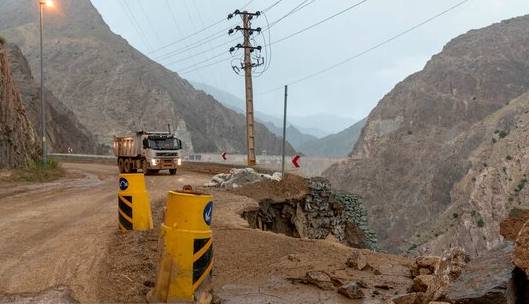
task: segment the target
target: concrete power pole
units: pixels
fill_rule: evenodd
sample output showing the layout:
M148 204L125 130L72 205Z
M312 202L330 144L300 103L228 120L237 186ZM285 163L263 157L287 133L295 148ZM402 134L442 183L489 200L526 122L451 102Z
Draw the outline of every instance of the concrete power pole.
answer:
M248 166L256 166L254 119L253 92L252 70L264 63L259 61L256 63L252 62L252 53L256 50L261 51L262 46L252 46L250 40L251 35L255 32L260 33L262 28L251 28L251 21L254 17L258 17L261 13L259 12L251 13L246 11L242 12L237 10L233 13L228 15L228 19L232 18L236 15L240 15L243 23L242 27L238 26L233 29L230 29L228 33L231 34L237 31L241 31L243 34L243 44L238 44L237 46L230 48L230 53L242 48L244 51L244 59L241 65L242 70L244 70L245 84L246 108L247 138L247 162ZM234 66L233 69L237 73L241 70L239 67Z
M247 158L248 166L252 166L256 165L255 145L254 126L253 96L252 66L251 57L250 41L249 20L249 15L245 14L243 17L244 45L243 43L244 51L244 60L245 82L246 108L247 132L247 148L248 156Z

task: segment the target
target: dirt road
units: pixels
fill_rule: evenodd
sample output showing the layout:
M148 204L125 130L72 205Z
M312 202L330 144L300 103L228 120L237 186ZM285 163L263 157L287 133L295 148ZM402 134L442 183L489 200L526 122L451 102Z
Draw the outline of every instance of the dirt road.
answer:
M0 189L0 303L4 302L26 296L38 297L40 292L63 286L72 291L71 297L81 302L141 301L145 299L121 294L116 298L110 297L113 291L108 279L121 275L131 282L135 279L119 273L122 269L109 267L108 259L131 250L141 251L143 247L133 248L125 242L115 246L116 240L120 241L116 221L117 172L115 166L107 165L65 163L67 177L57 182L38 185L34 184L2 183ZM273 233L250 229L247 224L238 214L244 209L257 203L249 198L218 190L210 191L215 197L214 225L215 253L216 264L212 283L216 294L224 299L224 303L355 303L333 291L319 289L304 285L294 285L286 278L301 277L309 270L321 270L345 277L356 276L369 282L369 276L363 273L353 273L345 268L344 264L352 249L331 241L322 241L295 239ZM190 184L197 188L209 179L210 175L191 172L180 172L176 175L147 176L147 185L152 200L161 202L169 190L180 189L185 184ZM387 280L392 293L409 283L404 278ZM409 263L405 258L387 257L397 265ZM140 271L155 273L151 265ZM388 276L396 277L393 269L388 269ZM136 290L124 290L128 293L142 295ZM376 301L365 301L361 303L380 303ZM377 279L385 281L383 275ZM377 257L371 257L374 264Z

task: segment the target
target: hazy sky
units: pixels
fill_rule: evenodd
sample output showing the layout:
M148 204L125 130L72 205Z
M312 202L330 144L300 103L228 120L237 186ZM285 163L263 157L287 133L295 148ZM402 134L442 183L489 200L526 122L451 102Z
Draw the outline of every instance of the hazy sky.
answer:
M439 52L449 40L472 29L483 27L499 21L529 13L529 0L471 0L458 8L414 31L331 71L289 87L289 115L307 115L326 113L357 119L365 117L384 95L397 83L413 72L420 70L431 56ZM273 114L282 113L283 89L267 94L258 93L283 86L334 64L363 51L457 4L462 0L370 0L331 20L303 33L271 47L272 55L270 67L262 76L254 80L255 106L258 110ZM227 58L229 44L219 48L209 49L241 36L239 34L220 36L208 44L182 52L188 46L199 40L216 34L230 26L240 23L240 18L222 21L217 25L197 35L154 53L152 51L182 38L220 20L234 10L243 6L249 0L91 0L113 31L128 40L130 44L153 59L175 50L180 54L158 61L163 64L180 61L166 67L179 73L189 67L211 63L223 58L207 60L225 51ZM315 23L356 3L361 0L312 0L304 2L310 4L275 25L270 31L272 42ZM194 72L181 74L184 78L209 84L225 90L240 97L244 97L244 80L232 71L231 62L227 61ZM304 1L300 0L283 0L267 12L268 21L272 23ZM274 4L279 0L255 0L249 5L248 10L261 10ZM266 19L262 16L254 20L253 27L266 27Z

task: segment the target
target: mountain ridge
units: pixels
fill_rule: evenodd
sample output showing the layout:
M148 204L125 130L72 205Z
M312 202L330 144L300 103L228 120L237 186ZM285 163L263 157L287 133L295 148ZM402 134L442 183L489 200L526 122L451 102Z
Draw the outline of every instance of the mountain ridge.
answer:
M425 227L431 226L453 203L453 189L475 165L468 158L481 143L482 138L472 136L463 142L455 140L466 134L475 125L505 106L512 100L529 90L529 15L504 21L478 30L473 30L450 41L439 54L433 56L422 71L412 74L401 82L381 100L371 113L349 160L333 165L324 173L336 187L362 195L368 200L370 223L375 229L383 246L392 251L403 251L418 246L412 239L425 231ZM464 245L473 249L485 245L475 242ZM431 240L440 237L439 232L431 233ZM492 233L488 238L493 239Z
M184 142L188 151L205 152L232 151L242 153L246 151L245 120L243 116L228 109L206 94L196 90L183 78L152 61L128 44L126 40L111 31L89 0L65 0L60 2L59 14L46 13L45 56L49 88L77 117L81 123L96 137L98 142L105 145L108 153L113 135L144 129L167 130L167 124L172 125ZM0 8L5 14L0 23L0 29L7 38L20 46L34 72L39 73L38 42L38 3L28 0L7 0L0 3ZM259 153L264 150L277 154L281 148L281 140L270 132L261 124L256 124L256 148ZM289 145L286 150L293 153L293 148Z

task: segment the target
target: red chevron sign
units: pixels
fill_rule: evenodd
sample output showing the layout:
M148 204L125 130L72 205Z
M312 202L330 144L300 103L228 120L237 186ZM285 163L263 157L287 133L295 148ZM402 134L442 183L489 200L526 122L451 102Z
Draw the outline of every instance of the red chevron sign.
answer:
M300 162L299 164L301 157L299 155L295 155L292 159L292 164L293 164L295 168L299 168L300 166Z

